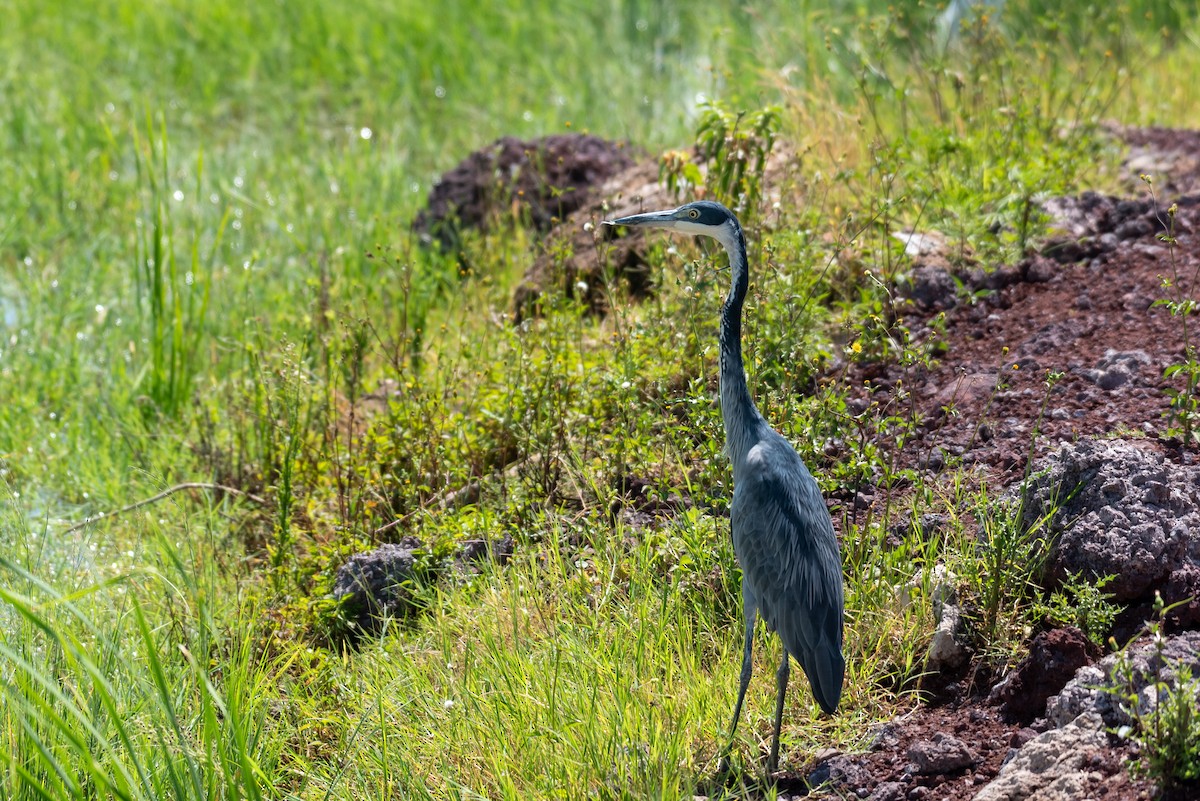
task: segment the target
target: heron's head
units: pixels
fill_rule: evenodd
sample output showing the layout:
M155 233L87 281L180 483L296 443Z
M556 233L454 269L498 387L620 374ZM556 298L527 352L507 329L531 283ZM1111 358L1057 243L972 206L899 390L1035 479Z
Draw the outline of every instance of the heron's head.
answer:
M702 200L689 203L672 210L650 212L604 221L608 225L633 227L662 228L688 234L709 236L717 239L728 247L740 238L740 226L734 214L722 204L712 201Z

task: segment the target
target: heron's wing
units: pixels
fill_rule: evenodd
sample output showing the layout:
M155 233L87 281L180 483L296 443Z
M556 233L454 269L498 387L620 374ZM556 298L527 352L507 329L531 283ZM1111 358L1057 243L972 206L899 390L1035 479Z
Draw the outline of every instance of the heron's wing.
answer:
M765 622L778 633L789 653L800 663L811 683L816 698L823 709L833 714L839 701L843 680L842 633L843 599L840 555L829 515L816 484L798 460L784 469L764 469L743 477L736 487L731 512L736 554Z

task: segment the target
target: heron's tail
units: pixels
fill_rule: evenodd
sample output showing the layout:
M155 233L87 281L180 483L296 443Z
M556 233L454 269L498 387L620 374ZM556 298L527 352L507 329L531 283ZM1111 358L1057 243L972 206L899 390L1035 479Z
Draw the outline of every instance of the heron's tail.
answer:
M845 664L840 647L828 640L824 640L803 659L797 658L811 685L814 696L821 708L828 714L834 714L839 703L843 685Z
M797 614L780 620L780 626L776 629L788 651L801 666L809 680L814 696L821 707L827 714L835 714L840 698L844 681L845 663L842 653L842 609L840 603L821 607L808 614Z

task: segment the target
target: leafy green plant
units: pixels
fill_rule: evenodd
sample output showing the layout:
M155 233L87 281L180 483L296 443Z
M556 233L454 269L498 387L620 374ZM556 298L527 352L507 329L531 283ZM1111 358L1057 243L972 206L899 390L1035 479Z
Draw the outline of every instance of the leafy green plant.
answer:
M1196 309L1196 302L1192 297L1200 267L1195 270L1186 286L1182 285L1178 261L1176 229L1177 204L1172 204L1167 210L1167 221L1159 220L1165 229L1156 236L1167 245L1172 272L1171 276L1162 278L1163 289L1170 296L1155 301L1154 305L1167 308L1172 317L1178 320L1183 352L1182 359L1166 367L1164 371L1164 379L1182 379L1182 387L1168 387L1164 391L1171 400L1167 412L1169 422L1178 426L1179 437L1186 444L1191 444L1195 436L1200 408L1200 357L1190 335L1189 319ZM1143 174L1142 179L1150 187L1153 200L1153 185L1151 177Z
M732 112L720 103L708 102L702 106L697 131L697 147L708 169L706 184L716 197L744 215L757 209L762 199L764 174L767 160L773 149L781 123L781 112L778 107L770 106L750 112Z
M826 46L854 81L861 108L860 124L867 128L846 204L881 214L884 224L928 227L946 234L956 246L954 258L991 264L1019 259L1046 227L1039 199L1069 189L1102 148L1095 126L1122 91L1121 55L1126 52L1114 43L1101 63L1079 61L1067 55L1065 13L1028 3L1007 4L1003 18L982 11L969 22L957 46L947 50L937 34L940 9L934 4L916 4L875 14L869 13ZM1072 78L1060 84L1039 79L1046 70ZM1121 39L1120 27L1104 27L1101 39ZM1007 21L1032 34L1015 36L1004 29Z
M1039 608L1033 599L1038 595L1038 580L1052 543L1051 527L1063 499L1054 496L1039 514L1032 514L1027 505L1027 493L1033 473L1035 447L1050 399L1063 374L1048 370L1044 383L1045 392L1031 435L1025 473L1015 498L993 498L983 482L966 502L967 511L977 522L978 537L974 544L964 543L954 570L965 577L975 611L976 639L990 649L1010 647L1021 641L1026 620Z
M1068 625L1078 627L1090 641L1099 646L1103 646L1122 607L1112 602L1110 594L1103 592L1103 588L1114 579L1114 575L1107 575L1092 581L1083 576L1073 575L1068 577L1060 589L1053 591L1044 603L1036 605L1032 611L1034 617L1044 617L1051 625L1063 626Z
M1161 596L1156 593L1154 616L1145 627L1154 651L1149 663L1154 673L1148 684L1140 680L1128 655L1128 646L1121 652L1112 674L1117 683L1108 690L1133 722L1132 726L1118 730L1116 734L1130 738L1139 746L1140 760L1132 764L1134 771L1151 779L1163 790L1166 798L1191 797L1200 781L1200 677L1193 676L1190 666L1165 657L1166 639L1162 630L1162 621L1171 608L1165 606Z
M249 354L254 371L250 402L254 415L253 458L258 470L257 478L271 491L274 509L271 538L266 543L273 584L281 589L286 567L292 566L296 537L294 518L299 507L301 456L316 413L311 379L297 347L288 346L278 364L267 364L256 349Z
M1011 503L989 498L982 490L977 512L980 516L980 538L978 548L978 567L966 573L979 605L978 642L996 644L1013 642L1025 618L1024 608L1037 588L1036 580L1047 552L1040 526L1026 527L1022 525L1020 512Z
M859 666L864 676L870 676L872 684L885 691L898 695L912 689L920 675L934 622L932 612L937 566L944 555L944 535L924 529L914 512L910 525L891 527L878 519L859 525L847 519L842 520L845 577L848 650L847 663Z
M670 194L679 202L683 202L685 198L689 197L695 192L695 188L703 185L703 176L698 165L692 158L691 152L681 150L668 150L661 155L659 162L659 179L667 188Z

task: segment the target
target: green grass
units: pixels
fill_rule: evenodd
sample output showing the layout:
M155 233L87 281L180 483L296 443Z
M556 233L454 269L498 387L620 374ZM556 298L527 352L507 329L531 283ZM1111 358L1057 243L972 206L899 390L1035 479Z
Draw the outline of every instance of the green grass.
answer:
M849 407L840 364L886 358L914 371L940 354L896 323L890 282L907 267L891 232L906 226L937 228L990 265L1016 259L1042 231L1035 201L1046 194L1111 184L1114 152L1096 132L1100 121L1187 123L1195 106L1196 3L1059 10L1012 1L995 27L976 23L950 51L937 46L931 5L764 3L744 7L650 2L421 5L416 3L0 2L0 538L0 796L7 798L689 797L708 786L736 692L741 605L725 515L731 484L713 392L717 307L727 279L710 254L689 241L655 244L652 266L659 292L643 304L606 285L612 313L599 320L562 292L549 293L542 318L512 327L510 293L536 254L535 235L516 226L466 238L473 274L418 248L406 229L438 173L494 138L587 130L657 152L768 106L775 141L798 152L797 169L773 187L729 161L714 191L752 191L744 216L755 267L745 326L749 377L762 411L796 443L826 490L843 496L869 483L887 498L879 514L840 513L847 581L848 685L839 717L821 718L798 675L785 712L784 763L799 769L823 747L860 748L869 725L913 703L931 620L932 569L940 562L971 565L959 590L991 611L990 630L1008 637L1046 610L1033 587L1005 582L1010 560L980 565L969 525L990 503L969 472L949 488L897 465L884 445L922 447L902 386L863 409ZM348 553L410 533L428 543L425 613L351 652L328 646L339 620L326 596L336 567ZM728 795L760 789L779 642L761 636ZM687 497L689 510L641 529L612 514L621 484L635 476L658 498ZM467 575L443 569L458 540L507 534L517 542L514 564ZM69 523L134 503L184 481L238 489L191 490L67 533ZM949 513L950 530L931 537L916 522L928 511ZM479 501L447 510L439 501L475 483Z

